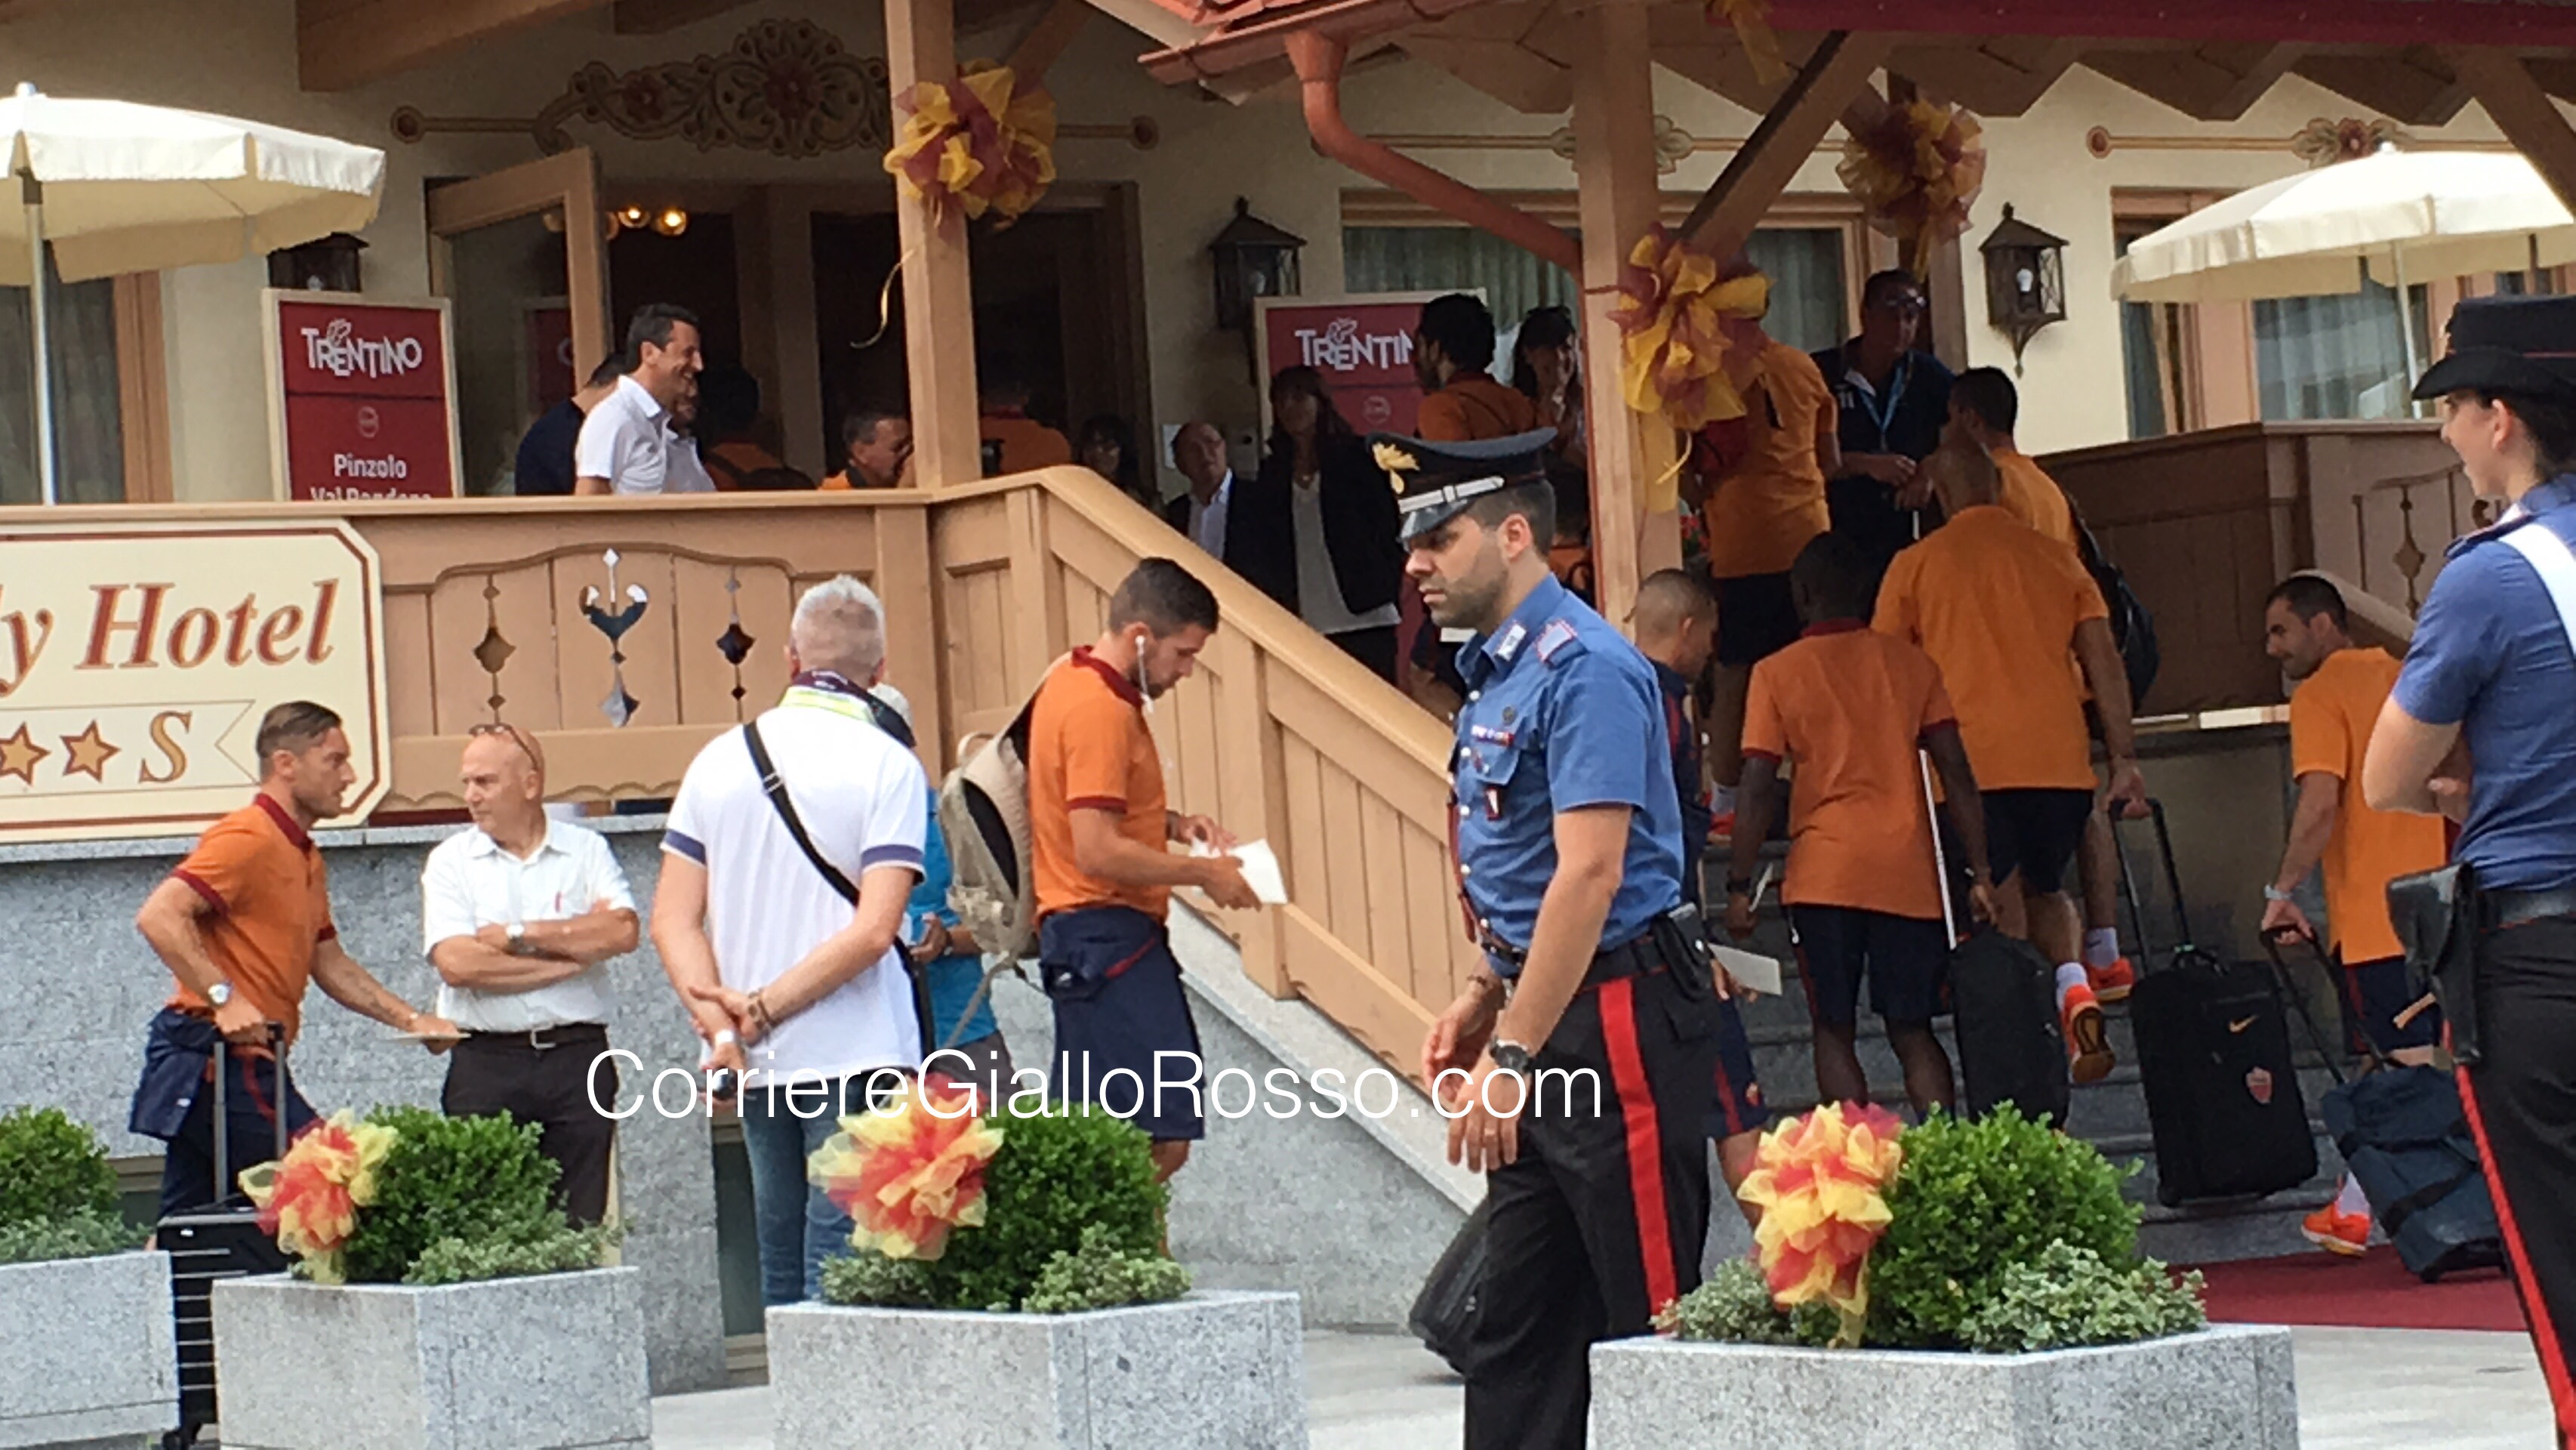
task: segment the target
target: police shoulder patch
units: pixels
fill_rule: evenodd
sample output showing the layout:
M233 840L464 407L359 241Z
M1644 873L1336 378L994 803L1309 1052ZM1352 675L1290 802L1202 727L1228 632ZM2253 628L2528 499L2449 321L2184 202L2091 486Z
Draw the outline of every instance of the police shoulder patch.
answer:
M1562 617L1550 621L1540 630L1533 647L1536 657L1543 663L1552 665L1579 655L1583 652L1580 638L1572 622Z

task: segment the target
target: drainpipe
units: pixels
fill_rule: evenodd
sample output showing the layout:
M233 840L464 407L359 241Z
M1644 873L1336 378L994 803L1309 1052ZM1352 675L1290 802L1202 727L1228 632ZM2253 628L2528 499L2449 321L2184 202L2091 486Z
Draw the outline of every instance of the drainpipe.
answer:
M1425 205L1514 244L1580 278L1583 262L1578 241L1565 231L1494 200L1471 187L1356 133L1341 113L1340 86L1348 44L1308 29L1285 36L1285 46L1301 84L1304 116L1316 146L1326 156Z

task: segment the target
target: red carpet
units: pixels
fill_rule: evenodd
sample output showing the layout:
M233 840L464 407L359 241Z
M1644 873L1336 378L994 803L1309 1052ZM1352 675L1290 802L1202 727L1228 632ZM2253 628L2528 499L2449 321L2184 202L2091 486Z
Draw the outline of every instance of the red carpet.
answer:
M2209 1318L2214 1322L2525 1332L2526 1325L2512 1286L2499 1270L2482 1270L2446 1277L2437 1284L2425 1284L2404 1269L2393 1249L2382 1244L2356 1260L2314 1252L2287 1257L2203 1265Z

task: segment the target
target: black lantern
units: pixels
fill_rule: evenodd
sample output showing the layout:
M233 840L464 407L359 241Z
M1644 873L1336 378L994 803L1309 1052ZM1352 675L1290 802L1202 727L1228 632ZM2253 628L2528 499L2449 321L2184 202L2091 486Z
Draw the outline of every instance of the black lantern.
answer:
M1306 241L1250 214L1248 200L1238 196L1234 204L1235 216L1211 243L1217 320L1221 328L1249 333L1253 323L1257 298L1296 295L1300 290L1298 255Z
M2025 344L2043 327L2066 319L2063 256L2066 240L2017 219L2010 204L2005 205L2001 222L1979 247L1985 263L1990 323L2011 338L2018 375Z
M313 242L297 247L272 251L268 256L270 286L283 289L357 294L361 289L359 253L368 246L361 238L342 232L335 232Z

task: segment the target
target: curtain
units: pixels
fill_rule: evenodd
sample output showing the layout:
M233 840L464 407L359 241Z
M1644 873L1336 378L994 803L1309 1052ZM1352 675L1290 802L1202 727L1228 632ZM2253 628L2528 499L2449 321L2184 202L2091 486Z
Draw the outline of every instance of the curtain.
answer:
M2256 301L2253 305L2261 416L2266 420L2398 418L2410 415L2405 355L2394 290L2365 279L2362 291L2352 295ZM2426 288L2410 287L2410 304L2419 356L2430 358L2425 332Z
M1845 341L1848 312L1845 307L1841 231L1824 228L1767 228L1756 231L1746 248L1747 258L1771 279L1770 309L1763 325L1773 338L1809 352L1820 351Z
M121 502L125 496L121 395L113 280L103 279L67 285L54 276L48 259L48 322L59 500L68 503ZM35 441L29 296L25 289L0 288L0 503L27 504L42 500Z

